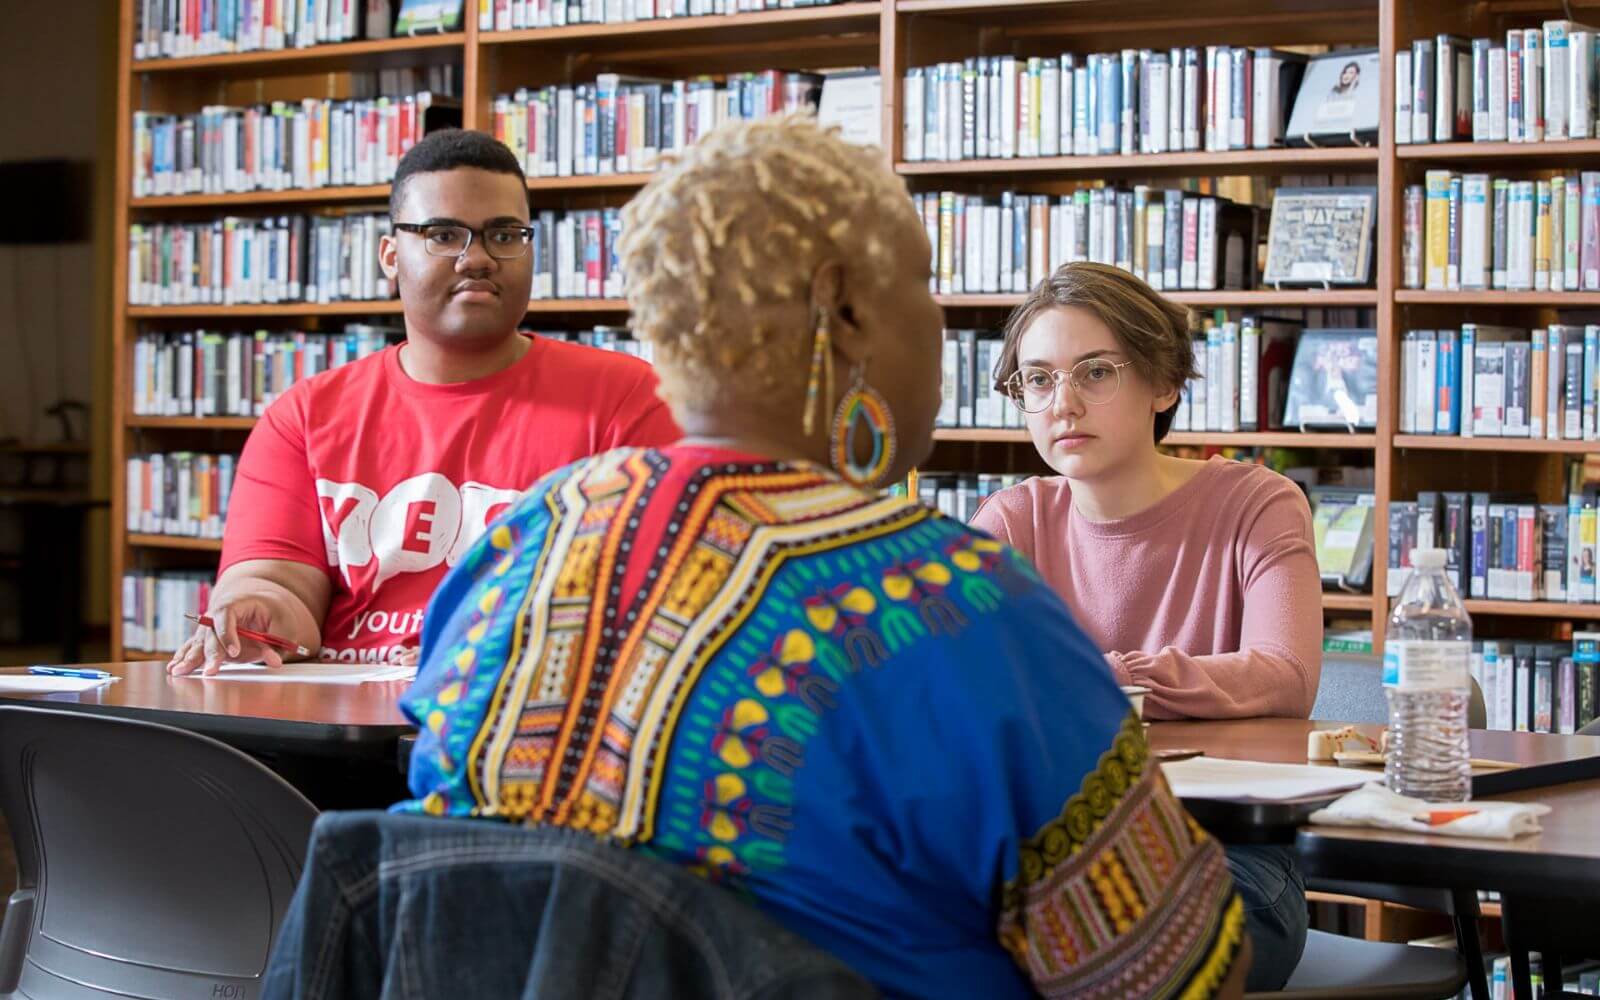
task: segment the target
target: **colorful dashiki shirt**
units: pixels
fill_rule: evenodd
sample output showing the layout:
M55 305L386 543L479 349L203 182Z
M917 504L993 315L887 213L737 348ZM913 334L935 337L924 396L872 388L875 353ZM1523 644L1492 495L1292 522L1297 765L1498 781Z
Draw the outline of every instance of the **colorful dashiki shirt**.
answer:
M1021 557L985 536L908 500L859 492L820 467L761 462L717 450L682 447L609 452L543 478L448 575L426 613L420 675L402 705L420 729L404 811L578 827L695 869L738 890L782 923L854 967L892 997L1209 996L1226 976L1242 939L1243 917L1218 848L1181 809L1148 757L1142 731L1098 652Z

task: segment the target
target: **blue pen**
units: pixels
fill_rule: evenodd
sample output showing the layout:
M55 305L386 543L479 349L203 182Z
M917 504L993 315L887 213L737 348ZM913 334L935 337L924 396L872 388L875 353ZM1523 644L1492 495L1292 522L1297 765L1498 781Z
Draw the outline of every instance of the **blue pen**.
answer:
M102 680L114 679L114 675L102 670L41 666L33 666L28 669L30 674L37 675Z

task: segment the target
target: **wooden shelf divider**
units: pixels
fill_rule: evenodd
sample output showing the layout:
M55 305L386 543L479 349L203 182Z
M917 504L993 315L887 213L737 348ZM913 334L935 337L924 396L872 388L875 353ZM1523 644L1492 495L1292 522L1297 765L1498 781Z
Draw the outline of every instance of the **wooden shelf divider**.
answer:
M217 431L240 430L248 430L254 427L257 421L257 417L215 416L211 417L159 416L135 415L126 418L123 425L129 428L173 430L212 430Z
M1373 147L1334 147L1330 148L1286 148L1219 151L1195 151L1155 154L1038 157L949 161L904 161L894 164L897 172L908 177L1004 176L1049 174L1102 176L1185 173L1209 176L1256 173L1351 171L1376 166L1379 152Z
M1522 601L1469 599L1464 602L1469 615L1495 615L1544 618L1600 620L1600 604L1591 604L1537 601L1528 602Z

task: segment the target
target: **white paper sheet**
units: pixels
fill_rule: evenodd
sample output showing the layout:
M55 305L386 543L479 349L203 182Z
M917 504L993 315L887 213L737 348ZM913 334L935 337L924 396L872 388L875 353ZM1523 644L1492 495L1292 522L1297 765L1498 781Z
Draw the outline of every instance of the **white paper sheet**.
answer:
M245 664L224 664L218 674L207 677L195 674L189 676L211 681L238 681L274 683L302 683L348 685L357 685L368 682L409 681L415 677L417 667L385 664L293 663L277 668L272 668L260 663Z
M41 675L0 675L0 694L24 694L75 693L94 689L113 682L109 679L105 680Z
M1344 791L1381 779L1381 772L1362 772L1338 767L1267 763L1203 757L1163 763L1163 772L1174 793L1180 798L1195 798L1277 801Z

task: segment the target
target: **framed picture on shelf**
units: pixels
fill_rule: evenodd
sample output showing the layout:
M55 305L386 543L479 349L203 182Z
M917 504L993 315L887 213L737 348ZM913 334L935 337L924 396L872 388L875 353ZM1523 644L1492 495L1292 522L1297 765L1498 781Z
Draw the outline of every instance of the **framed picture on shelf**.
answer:
M1376 145L1378 139L1382 61L1379 49L1334 51L1314 57L1309 63L1296 98L1285 136L1287 145L1305 147Z
M1330 286L1368 286L1373 280L1373 240L1377 203L1377 188L1348 186L1317 188L1281 188L1275 191L1268 235L1268 252L1263 278L1265 285Z
M1372 430L1376 428L1379 384L1377 368L1377 331L1370 329L1310 329L1301 335L1296 351L1285 410L1284 426L1304 430Z

